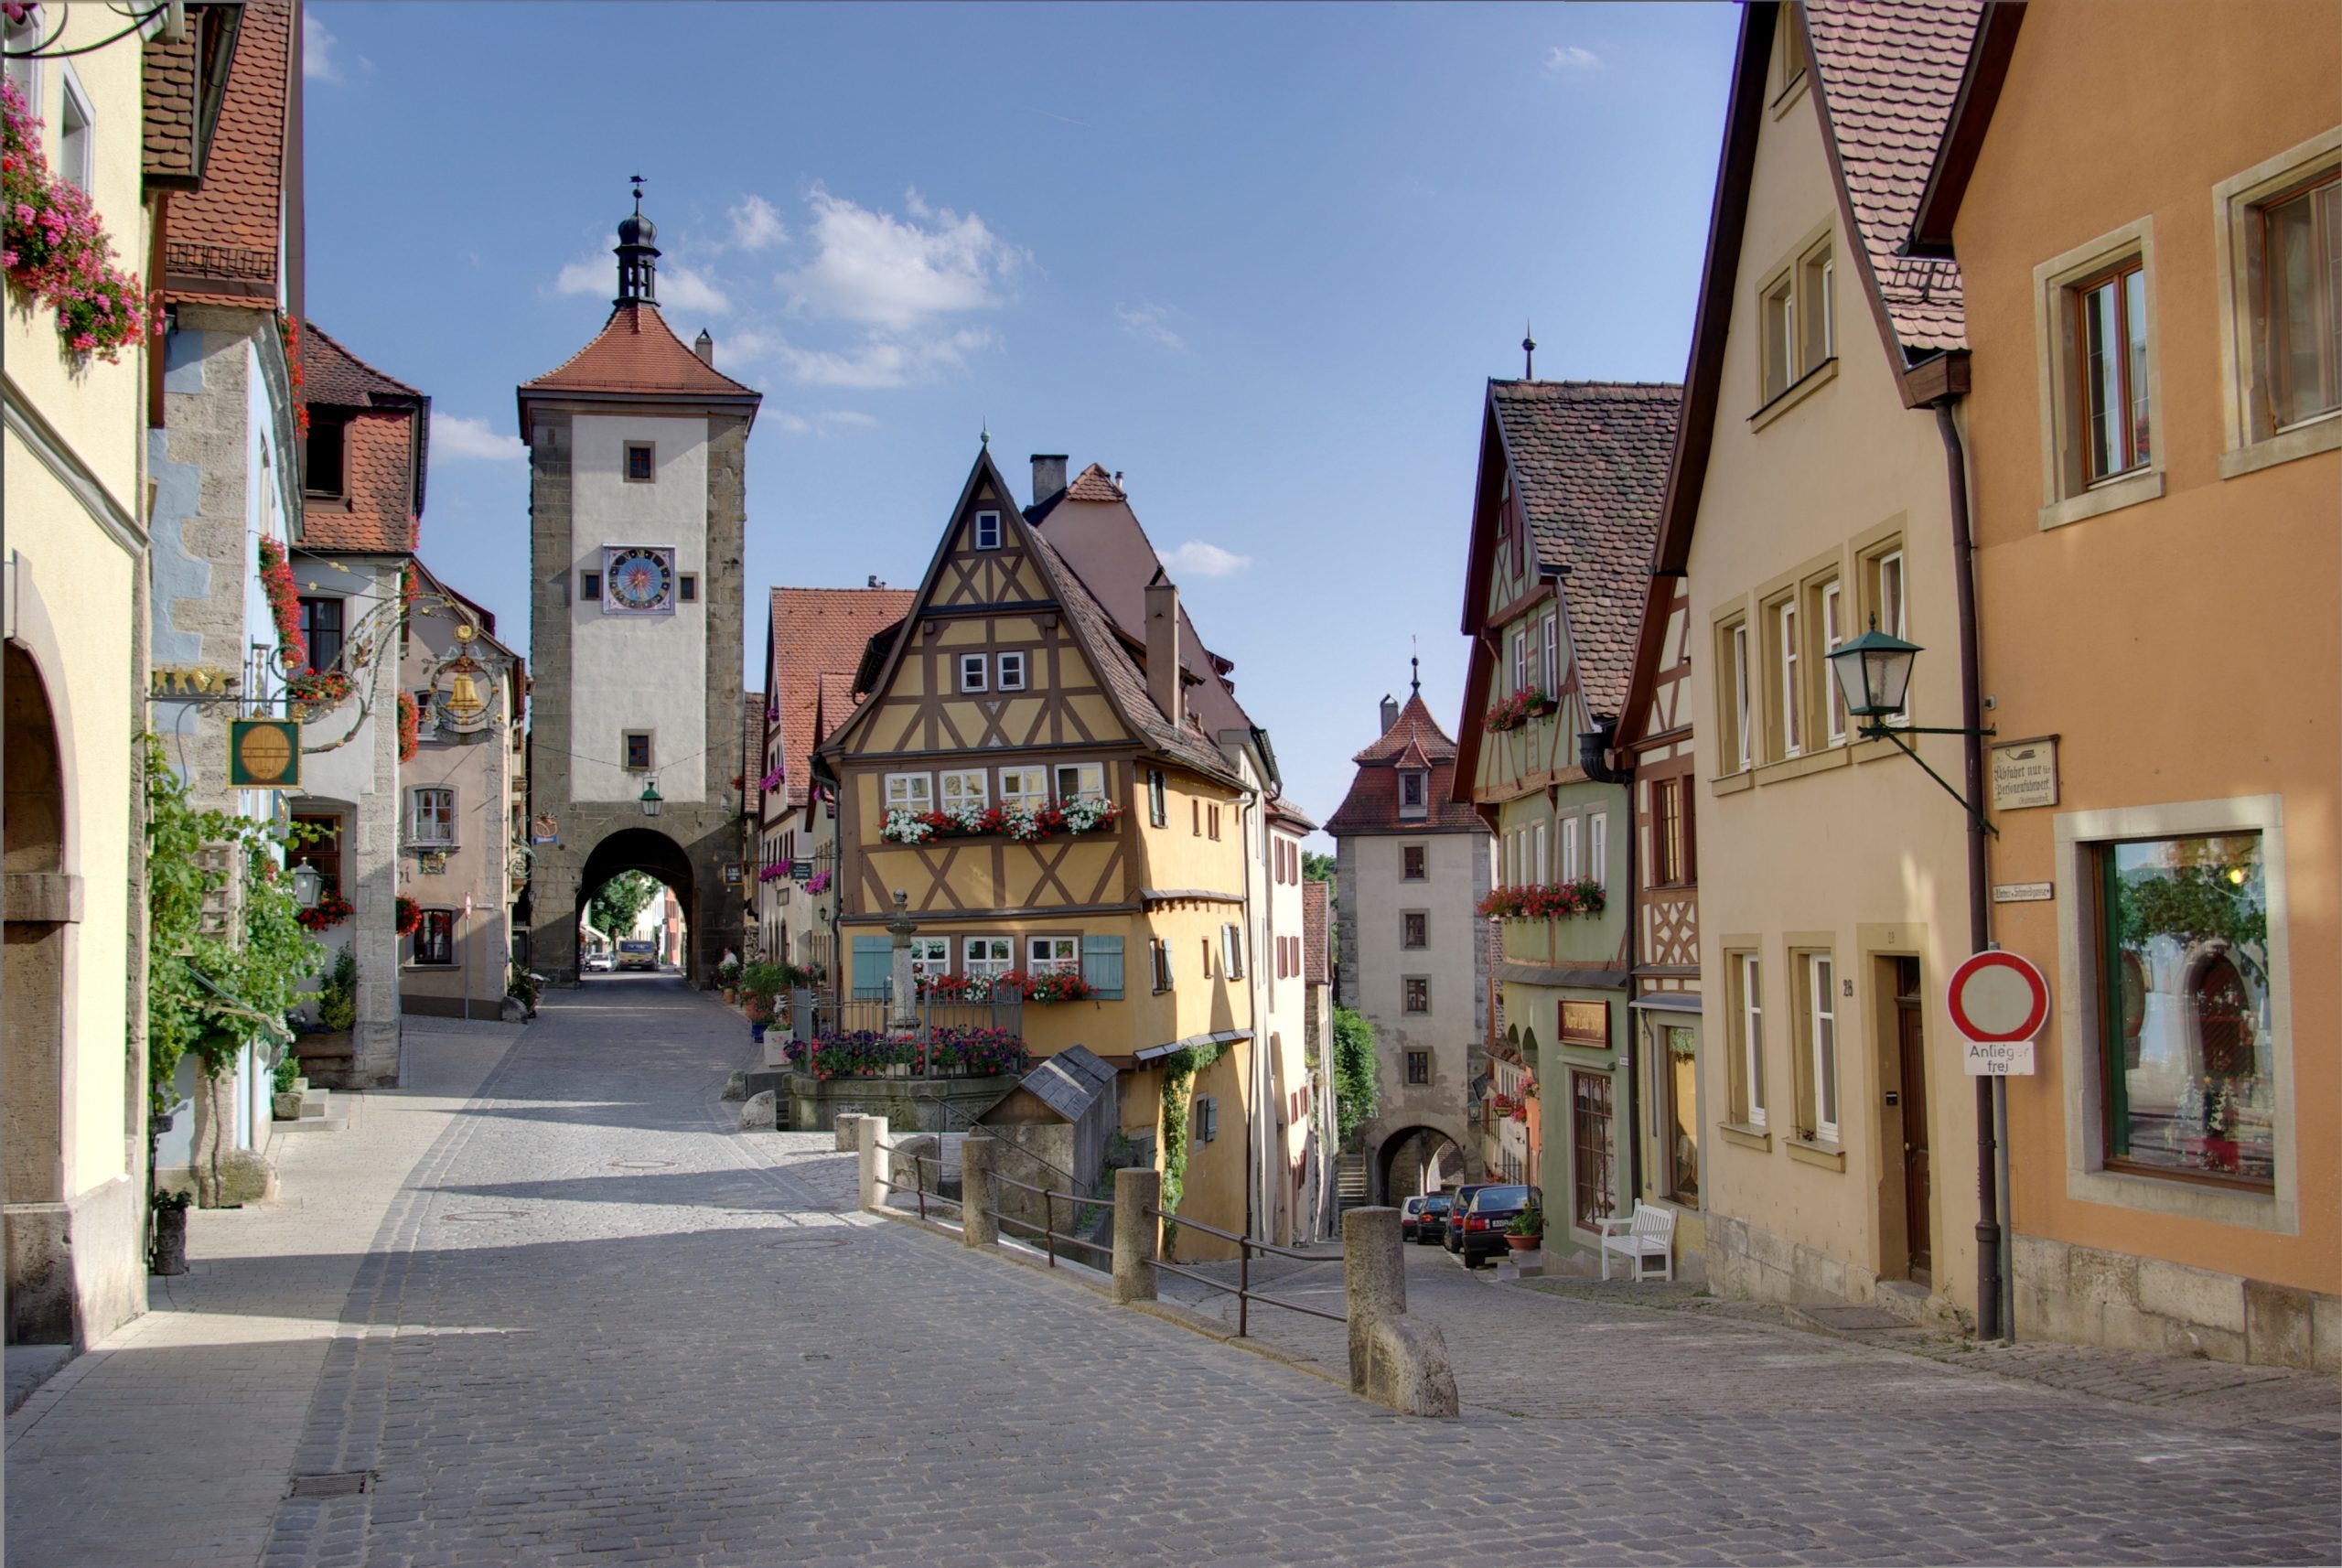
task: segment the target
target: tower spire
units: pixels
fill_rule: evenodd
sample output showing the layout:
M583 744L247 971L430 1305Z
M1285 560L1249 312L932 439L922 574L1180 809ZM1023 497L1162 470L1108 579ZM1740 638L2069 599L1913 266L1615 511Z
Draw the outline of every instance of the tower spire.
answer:
M1525 319L1524 333L1521 347L1524 352L1524 381L1533 381L1533 355L1537 346L1530 324Z
M613 250L618 260L618 291L615 305L656 304L655 287L656 259L661 253L655 245L656 227L641 211L643 176L631 176L634 211L618 223L618 244Z

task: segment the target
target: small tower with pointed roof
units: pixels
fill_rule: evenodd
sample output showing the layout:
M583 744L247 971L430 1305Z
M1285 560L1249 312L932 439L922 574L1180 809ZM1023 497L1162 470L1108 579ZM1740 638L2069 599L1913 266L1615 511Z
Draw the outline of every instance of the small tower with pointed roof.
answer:
M1369 1201L1393 1201L1421 1190L1434 1169L1449 1184L1479 1174L1481 1144L1467 1122L1475 1078L1481 1072L1493 995L1488 923L1476 912L1493 884L1493 837L1475 807L1456 799L1456 746L1422 697L1419 663L1411 661L1410 697L1381 699L1380 737L1354 757L1357 771L1348 795L1325 827L1337 842L1338 1001L1367 1016L1377 1041L1378 1108L1359 1133Z
M742 778L760 771L745 754L743 705L745 454L760 394L718 371L709 334L687 345L664 320L656 299L657 225L644 213L639 177L631 210L617 223L617 295L601 331L562 365L518 387L520 429L531 458L532 630L531 817L540 822L528 897L532 968L563 981L575 978L578 910L612 875L639 869L667 884L682 902L690 937L684 969L696 979L741 945L745 872L733 813ZM660 815L649 815L644 796L655 789Z

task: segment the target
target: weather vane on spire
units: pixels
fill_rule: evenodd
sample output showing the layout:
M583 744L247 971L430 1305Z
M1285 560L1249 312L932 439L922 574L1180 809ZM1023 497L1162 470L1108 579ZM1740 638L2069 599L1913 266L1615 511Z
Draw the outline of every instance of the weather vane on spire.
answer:
M1525 319L1524 333L1521 347L1524 352L1524 381L1533 381L1533 355L1537 346L1530 324Z
M632 191L636 212L639 214L644 179L639 173L629 177L634 190Z
M1420 696L1420 660L1416 650L1419 641L1418 638L1411 636L1411 695Z
M987 449L989 445L988 416L985 416L980 424L980 446Z

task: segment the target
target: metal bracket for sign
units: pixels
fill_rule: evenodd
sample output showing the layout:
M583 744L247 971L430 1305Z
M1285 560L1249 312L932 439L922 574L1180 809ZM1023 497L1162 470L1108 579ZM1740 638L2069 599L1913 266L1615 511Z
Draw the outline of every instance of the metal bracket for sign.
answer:
M1903 737L1907 735L1940 735L1968 736L1992 736L1997 732L1991 728L1975 729L1915 726L1892 726L1874 722L1861 726L1860 735L1866 739L1886 738L1891 740L1961 805L1971 817L1989 833L1998 837L1997 828L1953 786L1927 763Z

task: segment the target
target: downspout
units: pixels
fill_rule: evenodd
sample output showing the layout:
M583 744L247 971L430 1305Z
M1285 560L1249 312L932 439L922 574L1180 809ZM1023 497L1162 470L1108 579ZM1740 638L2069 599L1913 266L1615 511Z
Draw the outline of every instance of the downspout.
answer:
M1252 834L1258 795L1255 789L1239 809L1244 885L1243 918L1239 927L1251 1011L1252 1090L1248 1113L1246 1189L1248 1214L1245 1235L1267 1237L1254 1227L1268 1222L1267 1203L1262 1187L1267 1136L1268 1117L1266 1032L1262 1010L1258 957L1252 927L1254 848Z
M1963 445L1949 397L1932 404L1947 454L1961 684L1964 792L1971 805L1967 826L1970 950L1980 953L1993 946L1985 823L1982 816L1984 761L1973 545ZM2006 1184L2005 1147L1997 1134L2004 1083L1998 1076L1985 1075L1976 1079L1977 1166L1977 1333L1985 1341L2003 1337L2003 1282L2000 1194Z

